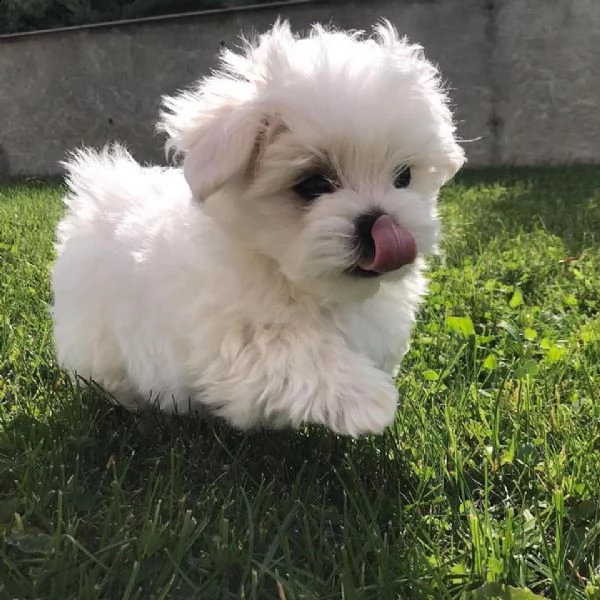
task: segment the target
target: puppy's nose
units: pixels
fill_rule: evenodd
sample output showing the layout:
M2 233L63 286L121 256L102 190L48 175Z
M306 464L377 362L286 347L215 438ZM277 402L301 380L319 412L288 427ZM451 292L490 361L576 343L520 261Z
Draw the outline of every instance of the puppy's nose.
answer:
M360 215L356 220L355 225L356 236L359 247L360 257L361 261L365 259L368 260L373 258L375 254L375 245L371 233L374 224L384 213L381 211L374 210L374 211Z
M396 270L415 261L417 254L416 241L409 231L397 223L391 216L380 211L373 211L362 215L358 218L355 225L359 251L359 258L357 265L360 269L376 274L380 274Z

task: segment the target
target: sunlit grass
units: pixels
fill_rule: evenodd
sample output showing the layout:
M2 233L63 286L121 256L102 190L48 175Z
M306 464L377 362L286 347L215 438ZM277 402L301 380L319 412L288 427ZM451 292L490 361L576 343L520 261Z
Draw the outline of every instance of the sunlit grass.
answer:
M56 367L52 354L48 278L54 227L62 211L59 186L7 185L0 186L0 597L68 599L156 598L381 599L519 598L600 599L600 183L600 168L468 171L444 192L441 206L445 221L444 255L432 263L431 290L398 381L402 403L395 426L383 437L351 442L315 428L302 432L239 434L219 425L187 421L172 423L125 414L73 386Z

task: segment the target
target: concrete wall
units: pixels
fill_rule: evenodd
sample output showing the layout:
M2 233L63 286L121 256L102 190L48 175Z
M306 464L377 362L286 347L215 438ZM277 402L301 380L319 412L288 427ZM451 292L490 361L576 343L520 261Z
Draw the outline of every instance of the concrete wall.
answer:
M115 139L125 141L140 161L162 161L162 141L153 131L161 95L188 85L214 65L220 43L233 44L239 32L264 31L280 14L290 19L294 28L302 31L315 21L331 21L345 28L367 28L383 15L393 21L401 32L424 45L428 56L438 63L450 84L463 139L482 138L466 145L471 165L600 162L600 112L597 105L600 94L600 1L594 0L357 0L350 2L319 2L190 16L181 18L0 38L0 174L20 175L55 173L67 149L84 144L98 146Z

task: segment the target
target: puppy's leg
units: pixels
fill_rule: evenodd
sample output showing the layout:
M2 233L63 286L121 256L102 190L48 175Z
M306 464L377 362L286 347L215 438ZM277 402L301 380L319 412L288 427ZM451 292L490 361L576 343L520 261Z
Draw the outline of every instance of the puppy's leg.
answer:
M398 392L390 376L376 368L368 358L349 349L340 339L329 350L325 350L319 357L318 363L313 366L314 372L315 396L307 401L306 421L324 425L337 433L356 437L363 434L380 433L393 422L397 410ZM302 379L306 374L298 373Z
M261 423L279 427L287 425L297 427L304 422L322 424L339 434L355 436L370 433L380 433L393 422L398 398L397 390L390 376L376 368L368 358L351 350L340 335L332 330L328 335L316 329L291 330L284 328L255 333L250 340L240 341L239 351L228 359L215 361L196 384L204 393L198 400L239 428L245 429Z

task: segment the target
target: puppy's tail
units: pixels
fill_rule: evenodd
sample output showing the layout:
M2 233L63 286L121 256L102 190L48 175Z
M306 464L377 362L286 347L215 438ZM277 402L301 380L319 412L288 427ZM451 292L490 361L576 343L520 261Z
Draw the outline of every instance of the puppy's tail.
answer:
M113 144L98 151L86 148L72 151L67 160L61 163L66 172L66 181L69 191L63 200L72 214L91 217L94 212L116 210L115 199L123 196L122 192L130 191L136 179L140 178L142 167L136 162L125 148L118 144ZM118 189L127 185L127 189Z

